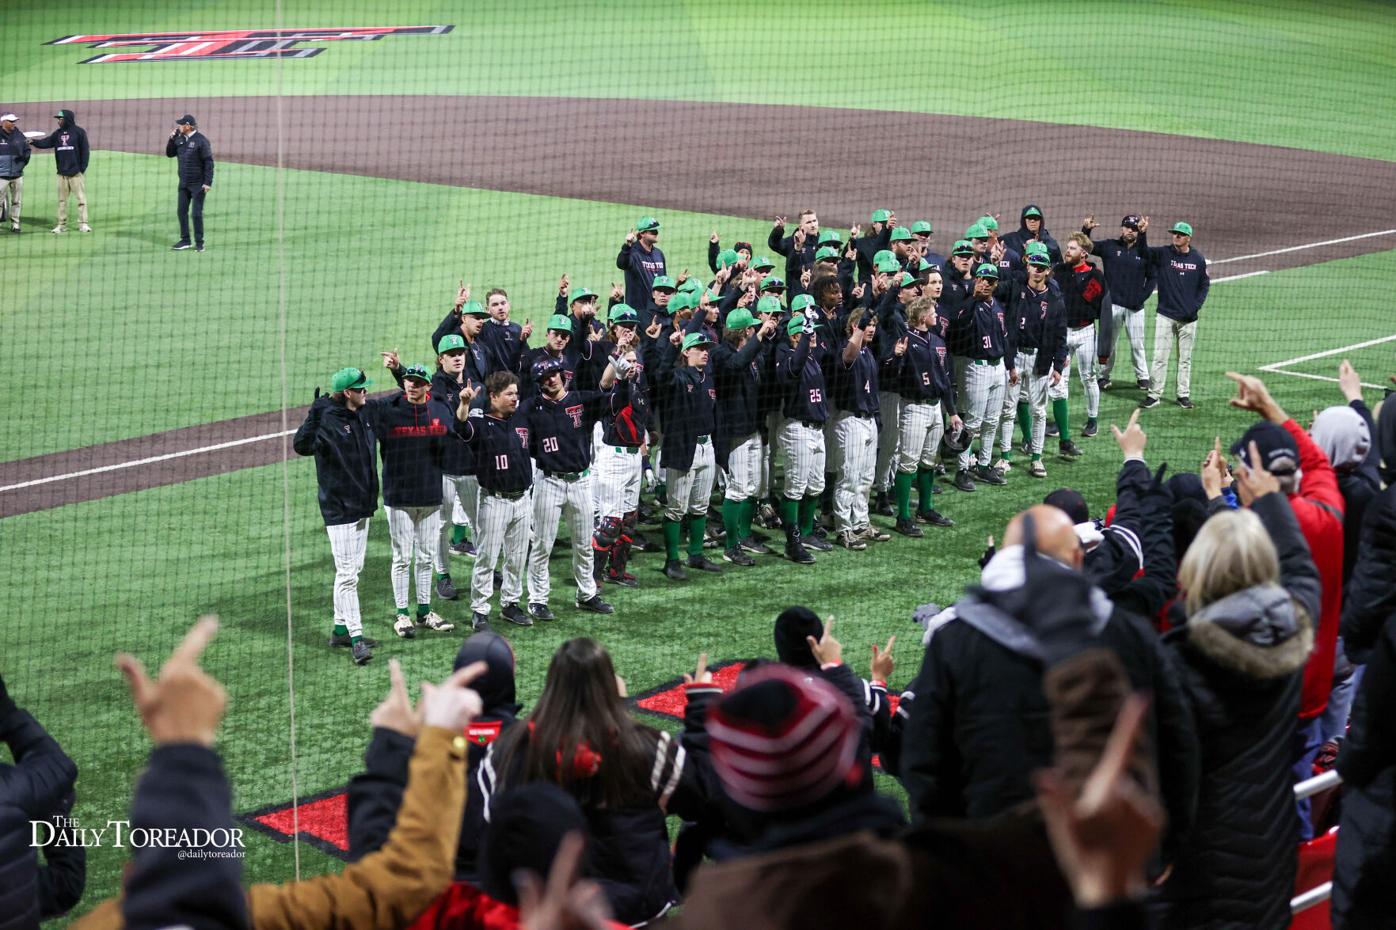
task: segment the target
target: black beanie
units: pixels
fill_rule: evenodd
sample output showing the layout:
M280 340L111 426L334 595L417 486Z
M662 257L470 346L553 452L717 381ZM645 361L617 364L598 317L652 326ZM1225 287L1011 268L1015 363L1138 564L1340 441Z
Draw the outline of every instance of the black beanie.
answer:
M471 635L461 644L453 664L453 672L477 661L486 662L487 672L470 686L480 695L485 713L507 712L512 714L517 712L520 706L516 701L515 674L515 656L509 641L498 634L490 632L482 632Z
M1056 507L1066 513L1075 525L1089 522L1089 510L1084 498L1079 492L1069 488L1060 488L1048 494L1044 499L1043 504Z
M576 801L562 789L548 782L534 782L506 790L494 798L490 807L490 820L484 832L479 865L480 887L492 898L510 904L519 903L512 876L519 870L529 870L545 882L562 839L570 832L586 833L586 820Z
M814 612L804 606L792 606L783 611L776 619L774 630L774 639L777 656L781 663L799 668L817 668L818 664L810 650L806 638L812 636L817 640L822 637L824 630L822 622Z

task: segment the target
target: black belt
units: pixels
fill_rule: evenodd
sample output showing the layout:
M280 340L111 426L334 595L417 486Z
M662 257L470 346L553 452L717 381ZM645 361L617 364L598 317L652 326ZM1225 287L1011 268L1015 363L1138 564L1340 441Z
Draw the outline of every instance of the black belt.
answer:
M516 501L522 498L527 494L527 490L510 491L484 490L486 495L500 498L512 501Z
M874 418L876 414L853 411L845 411L848 415L862 419L869 420Z
M824 425L824 422L819 422L807 420L800 420L801 425L813 429L823 429Z
M584 470L580 472L561 473L550 471L544 469L543 472L546 477L562 480L568 482L574 482L589 474L589 470Z
M1080 324L1073 324L1069 327L1073 330L1080 330L1086 328L1095 324L1095 321L1090 321Z

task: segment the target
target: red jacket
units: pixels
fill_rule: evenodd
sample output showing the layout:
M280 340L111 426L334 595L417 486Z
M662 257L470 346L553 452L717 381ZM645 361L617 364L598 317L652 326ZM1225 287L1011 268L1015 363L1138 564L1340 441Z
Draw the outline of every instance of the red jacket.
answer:
M1319 716L1326 708L1331 688L1341 606L1344 540L1343 525L1344 502L1338 487L1336 475L1326 455L1294 420L1290 418L1283 425L1298 445L1300 467L1302 471L1299 493L1288 496L1319 573L1322 586L1321 612L1317 625L1314 650L1305 666L1299 719L1306 720Z
M409 930L516 930L520 927L518 907L490 897L471 883L455 881L410 925ZM627 930L624 924L611 922L611 926L617 930Z

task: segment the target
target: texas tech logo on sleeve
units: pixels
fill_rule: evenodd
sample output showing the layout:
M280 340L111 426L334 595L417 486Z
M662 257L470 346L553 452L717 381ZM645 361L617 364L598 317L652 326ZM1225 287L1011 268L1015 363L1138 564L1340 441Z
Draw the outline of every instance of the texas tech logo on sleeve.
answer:
M82 64L95 63L207 60L272 59L276 58L303 59L319 55L324 48L297 48L297 43L346 40L375 41L389 35L442 35L454 29L452 25L437 26L269 29L217 30L202 32L104 34L72 35L49 41L48 45L83 44L97 49L154 46L148 51L108 53L83 60Z

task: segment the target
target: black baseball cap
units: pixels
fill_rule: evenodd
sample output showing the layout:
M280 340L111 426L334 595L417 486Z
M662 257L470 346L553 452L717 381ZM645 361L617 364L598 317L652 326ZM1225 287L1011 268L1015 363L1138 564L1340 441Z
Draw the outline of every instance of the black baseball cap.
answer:
M179 118L176 122L181 125L187 125L196 126L197 123L193 115L185 114Z
M1142 219L1140 215L1136 214L1127 214L1121 221L1121 226L1128 227L1138 230Z
M1267 421L1262 421L1254 424L1232 445L1230 451L1241 456L1250 465L1255 465L1249 461L1249 443L1255 441L1264 469L1276 474L1292 474L1298 469L1299 455L1297 443L1293 436L1280 425Z

